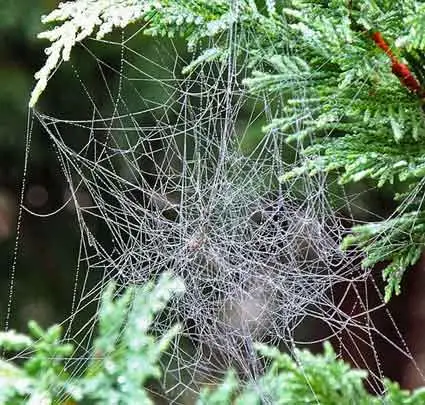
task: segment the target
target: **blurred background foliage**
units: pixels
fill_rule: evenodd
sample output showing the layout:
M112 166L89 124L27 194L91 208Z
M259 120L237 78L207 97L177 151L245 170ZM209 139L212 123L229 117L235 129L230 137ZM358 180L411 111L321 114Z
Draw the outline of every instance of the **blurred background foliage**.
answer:
M0 252L1 278L0 291L2 322L4 322L13 257L13 250L18 211L19 191L23 176L23 166L27 113L27 102L33 81L33 75L44 60L43 43L35 37L41 28L40 16L57 5L57 1L45 0L36 0L29 3L24 0L14 1L5 0L0 7L0 171ZM77 242L74 232L69 232L70 222L66 214L42 220L24 214L23 219L24 228L21 253L17 265L20 270L16 272L16 299L13 304L12 310L14 315L10 326L18 328L25 324L29 318L36 317L44 324L59 320L58 314L53 308L60 310L69 304L63 291L71 280L73 267L75 263L74 252L65 246ZM55 173L55 166L51 164L53 159L49 146L49 141L35 132L27 186L27 202L33 209L47 212L59 202L62 190L60 182Z
M29 214L23 210L16 267L14 295L9 327L23 331L29 319L37 319L44 327L64 320L70 313L77 263L80 233L73 206L69 203L61 210L69 196L67 184L57 160L57 155L47 134L36 124L32 133L29 162L25 183L24 205L41 216ZM34 83L34 74L45 62L44 48L47 42L36 38L43 28L40 18L56 7L59 2L50 0L18 1L3 1L0 5L0 267L0 303L1 323L3 329L9 300L9 288L14 265L15 240L19 214L19 202L24 173L24 163L29 95ZM72 64L66 64L51 82L50 89L39 103L38 109L63 116L88 118L87 105L81 102L81 92L71 90L76 81ZM74 53L78 61L79 71L100 95L103 89L97 65L87 52L76 49ZM114 46L102 46L97 56L115 65L119 64L119 53ZM75 129L64 134L75 148L81 147L87 140ZM89 203L90 197L82 193L78 197L80 201ZM151 94L155 93L155 88L146 87ZM93 282L102 275L93 274ZM56 215L46 215L59 209ZM64 81L71 85L63 87ZM147 52L153 48L145 47ZM80 327L77 321L75 328Z

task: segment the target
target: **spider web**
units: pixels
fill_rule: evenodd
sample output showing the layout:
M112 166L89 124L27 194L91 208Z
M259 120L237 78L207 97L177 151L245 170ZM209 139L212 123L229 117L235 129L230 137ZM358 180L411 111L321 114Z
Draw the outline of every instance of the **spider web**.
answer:
M279 114L279 107L284 99L251 96L240 83L246 73L238 38L251 33L234 31L228 34L229 56L226 61L205 63L188 76L180 73L188 61L176 42L157 43L157 57L149 59L132 43L137 36L123 34L120 41L89 41L82 47L97 65L103 91L97 94L76 60L72 62L75 82L66 86L81 93L81 102L87 105L87 117L61 116L33 110L30 118L50 139L70 192L65 205L73 204L81 235L70 316L63 321L67 328L67 338L77 345L82 361L90 354L90 344L95 328L96 313L76 329L76 321L101 295L107 280L117 279L122 287L142 283L170 270L185 281L186 295L171 302L170 307L155 323L155 332L160 334L179 321L185 328L164 359L164 391L169 403L189 403L201 384L215 383L231 365L247 379L256 379L265 363L254 353L253 343L259 341L277 344L292 351L295 346L331 339L340 343L339 350L357 366L370 369L372 390L379 392L383 376L375 339L384 339L413 362L412 357L388 310L380 310L393 326L392 340L376 326L372 313L383 307L383 301L370 273L360 269L357 252L341 252L339 245L354 212L362 211L357 194L349 196L330 179L323 175L299 178L291 183L279 183L278 178L292 168L303 145L291 148L277 131L261 132L261 127ZM119 64L109 63L96 54L102 46L116 47ZM155 86L154 98L145 97L146 86ZM371 281L378 299L370 299L367 292ZM87 281L94 273L97 279L94 284Z

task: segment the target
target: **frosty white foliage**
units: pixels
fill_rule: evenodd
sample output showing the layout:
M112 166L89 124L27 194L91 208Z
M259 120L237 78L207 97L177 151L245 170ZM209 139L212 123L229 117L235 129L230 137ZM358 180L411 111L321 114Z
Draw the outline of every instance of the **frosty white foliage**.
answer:
M272 14L276 13L276 1L274 0L266 0L266 5L269 15L274 15Z
M75 44L96 33L96 38L100 39L117 27L123 28L135 21L142 18L147 12L161 7L160 1L154 0L78 0L74 2L61 3L57 9L41 19L44 24L63 21L63 23L50 30L40 33L37 37L48 40L53 44L45 50L48 57L44 65L35 75L37 83L31 95L29 106L33 107L46 87L50 76L60 62L69 60L71 51Z
M222 58L227 55L221 49L213 47L214 48L209 48L196 58L189 64L183 68L182 72L183 74L187 74L193 71L197 67L202 64L206 62L208 62Z
M54 28L41 33L37 37L48 40L52 43L45 51L48 57L44 65L35 75L37 82L30 99L29 106L34 107L45 88L52 74L61 61L68 61L72 49L76 44L93 35L98 39L102 39L116 27L123 28L134 22L145 19L149 21L149 27L144 30L144 34L174 37L177 33L182 34L186 26L192 26L185 35L189 51L193 51L200 38L216 36L224 32L239 20L250 19L255 20L261 17L254 0L199 0L195 2L191 0L172 1L166 0L77 0L72 2L61 3L58 8L41 19L44 24L56 24ZM274 0L267 3L268 13L273 14L275 9ZM218 10L217 15L211 14L211 9Z
M33 343L31 339L27 336L22 334L20 334L13 330L8 331L0 333L0 346L3 347L7 347L11 345L12 343L16 348L16 346L20 347L19 346L23 349L28 347Z

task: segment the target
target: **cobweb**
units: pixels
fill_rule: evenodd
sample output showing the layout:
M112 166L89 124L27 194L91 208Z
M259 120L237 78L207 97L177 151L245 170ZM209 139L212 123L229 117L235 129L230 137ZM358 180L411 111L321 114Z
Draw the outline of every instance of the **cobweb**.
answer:
M253 97L241 84L245 74L243 55L238 39L250 32L231 32L228 37L229 57L226 61L205 63L190 75L182 75L181 70L189 60L179 44L172 41L156 42L148 58L134 43L141 34L125 34L117 41L89 41L79 50L89 54L99 73L97 86L86 80L77 56L71 64L76 82L63 85L66 91L80 92L88 114L83 117L31 110L32 127L40 128L50 139L70 191L65 206L74 206L81 235L74 285L69 287L73 298L70 316L63 321L67 328L66 338L75 343L82 360L90 354L90 344L96 325L96 314L82 326L75 328L76 321L100 296L107 281L116 278L122 287L143 283L168 270L184 279L186 295L172 301L167 311L155 322L155 331L160 334L178 321L185 327L163 362L164 373L163 390L170 403L190 403L191 394L199 391L200 385L217 382L229 366L236 367L244 378L255 379L261 372L264 363L253 350L253 343L259 341L277 344L292 351L295 346L320 342L331 338L340 343L339 350L356 365L369 368L372 375L371 385L377 393L383 376L375 346L376 338L391 341L375 324L371 314L383 305L382 299L368 301L366 282L374 279L369 272L361 270L357 252L342 252L338 246L352 221L352 210L362 211L353 200L327 176L301 177L290 183L279 183L278 178L292 168L303 145L288 146L278 131L261 132L261 127L279 114L279 106L285 101L267 96ZM411 356L393 321L394 331L391 345L407 357ZM109 62L102 58L102 47L114 47L119 63ZM93 273L98 278L95 284L87 282ZM363 359L366 348L371 359ZM387 310L383 316L393 319Z

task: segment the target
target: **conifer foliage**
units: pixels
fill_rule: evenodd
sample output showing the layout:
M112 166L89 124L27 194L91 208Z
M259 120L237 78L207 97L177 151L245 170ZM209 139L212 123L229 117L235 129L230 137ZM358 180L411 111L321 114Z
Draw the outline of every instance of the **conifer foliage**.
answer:
M193 60L184 70L187 74L205 61L226 57L231 50L225 31L247 28L256 34L243 37L244 43L237 47L248 70L244 83L255 94L275 94L284 99L279 115L263 131L278 131L291 143L298 145L307 141L309 146L303 150L304 157L299 166L282 176L282 182L304 174L314 175L319 172L337 172L341 184L370 179L379 187L396 182L398 207L390 220L354 227L351 234L343 242L342 247L358 246L365 252L364 267L369 268L380 262L385 262L386 300L399 291L402 277L408 267L416 262L420 256L425 242L425 213L422 202L425 161L422 144L425 138L425 67L425 2L412 0L329 0L311 1L303 0L267 1L261 6L255 0L161 0L79 0L62 4L43 21L56 26L39 35L51 42L46 65L35 75L38 81L29 104L34 106L58 64L68 59L73 45L94 34L100 39L115 27L122 27L135 22L145 22L145 34L157 36L183 36L194 55Z
M55 325L44 331L35 321L29 324L30 336L11 331L0 333L0 349L8 353L17 353L23 358L21 363L0 357L0 403L7 405L62 405L71 404L134 405L155 405L154 397L147 387L149 382L161 377L160 357L179 332L178 324L158 339L148 331L154 319L164 309L168 301L184 292L183 281L166 273L155 283L149 282L142 288L127 289L125 293L116 297L117 291L115 284L109 284L102 297L97 335L82 374L80 369L75 373L69 372L75 352L72 344L63 342L60 325ZM259 380L251 382L242 381L234 370L229 370L225 378L219 385L203 388L196 401L196 405L258 405L264 402L283 405L304 404L340 405L350 404L365 405L391 404L396 405L422 405L425 400L425 388L420 388L412 392L401 390L398 384L384 379L385 394L381 396L370 395L364 387L367 371L354 369L339 359L329 343L325 343L323 355L314 355L307 351L296 350L294 358L275 347L262 344L256 345L256 350L272 362Z
M307 157L299 167L283 176L283 180L305 173L312 175L318 172L337 172L341 184L369 178L375 181L378 187L396 183L401 192L395 195L399 205L392 218L381 222L354 227L350 236L346 237L342 245L345 249L353 245L361 246L365 254L364 267L371 267L380 262L385 262L384 277L387 283L385 298L389 299L394 292L399 293L401 279L406 269L420 258L424 242L424 219L421 201L424 160L422 144L424 137L424 96L423 41L420 25L424 18L422 2L414 1L327 1L317 2L293 1L290 8L284 8L283 13L287 18L289 28L296 39L293 43L293 61L286 59L274 64L275 73L253 72L253 76L245 82L254 91L288 91L288 100L282 111L282 118L276 119L267 129L278 129L291 142L312 139L310 146L304 152ZM307 84L294 79L289 88L283 79L299 72L300 65L304 76L308 75ZM297 90L297 82L302 86Z

